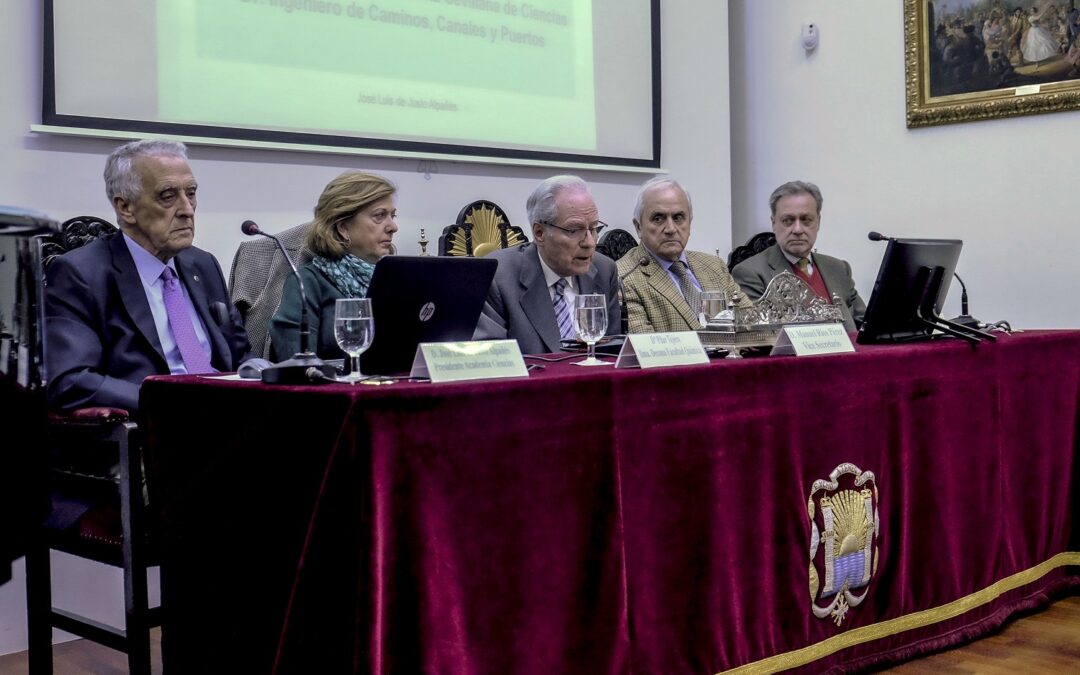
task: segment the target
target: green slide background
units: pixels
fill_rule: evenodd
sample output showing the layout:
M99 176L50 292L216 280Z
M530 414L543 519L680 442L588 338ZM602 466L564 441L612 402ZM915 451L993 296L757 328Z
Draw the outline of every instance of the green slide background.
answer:
M535 148L594 150L596 143L591 0L492 1L479 10L460 0L375 0L370 2L311 0L158 0L159 113L169 121L376 136L410 140L490 143ZM566 26L521 16L520 9L529 7L566 16ZM440 23L470 24L481 35L463 35L440 30ZM388 11L428 26L402 25L372 18ZM529 34L544 41L542 46L507 40L508 33ZM517 16L507 14L511 5L519 9Z

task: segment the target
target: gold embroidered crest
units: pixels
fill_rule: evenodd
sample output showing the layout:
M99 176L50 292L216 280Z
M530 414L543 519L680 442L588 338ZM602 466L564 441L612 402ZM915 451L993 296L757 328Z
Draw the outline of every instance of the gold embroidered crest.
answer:
M817 480L813 483L807 503L807 511L811 529L809 556L809 587L812 611L820 620L830 616L836 625L840 626L849 610L861 604L867 595L869 582L876 571L879 554L877 543L879 528L878 496L875 477L871 471L863 471L853 464L845 463L833 470L827 480Z

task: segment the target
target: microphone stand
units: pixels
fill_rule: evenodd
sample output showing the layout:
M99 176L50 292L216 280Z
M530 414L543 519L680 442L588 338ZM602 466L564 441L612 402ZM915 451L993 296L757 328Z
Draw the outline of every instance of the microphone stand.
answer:
M954 272L954 276L960 284L962 289L961 298L961 315L951 320L952 323L962 325L974 329L978 329L982 327L982 323L969 314L968 297L966 286L961 277Z
M997 337L992 334L942 318L936 312L934 302L945 270L938 266L933 268L926 267L920 268L920 279L922 286L919 303L916 308L916 315L924 325L976 344L985 339L996 343Z
M302 279L295 265L278 237L262 231L254 222L247 220L242 225L242 232L247 235L261 235L273 240L283 255L298 283L301 302L300 333L300 351L291 358L264 369L261 374L263 384L284 385L318 383L334 381L336 377L336 369L323 361L309 348L310 334L306 296Z

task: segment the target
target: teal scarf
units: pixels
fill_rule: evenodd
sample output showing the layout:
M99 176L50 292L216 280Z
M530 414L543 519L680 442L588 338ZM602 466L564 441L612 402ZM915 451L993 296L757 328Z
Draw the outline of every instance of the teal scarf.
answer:
M370 284L375 265L359 258L347 252L341 259L335 261L316 255L312 260L312 265L326 275L332 284L344 297L357 298L365 297Z

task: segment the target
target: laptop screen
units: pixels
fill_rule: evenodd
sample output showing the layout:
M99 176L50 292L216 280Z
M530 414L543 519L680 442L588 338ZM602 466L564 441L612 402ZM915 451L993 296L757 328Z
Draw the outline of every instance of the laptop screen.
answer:
M497 267L497 261L485 258L386 256L377 263L367 295L371 300L375 328L371 347L361 356L361 369L366 374L391 374L405 372L410 369L418 344L425 342L463 341L471 340Z

